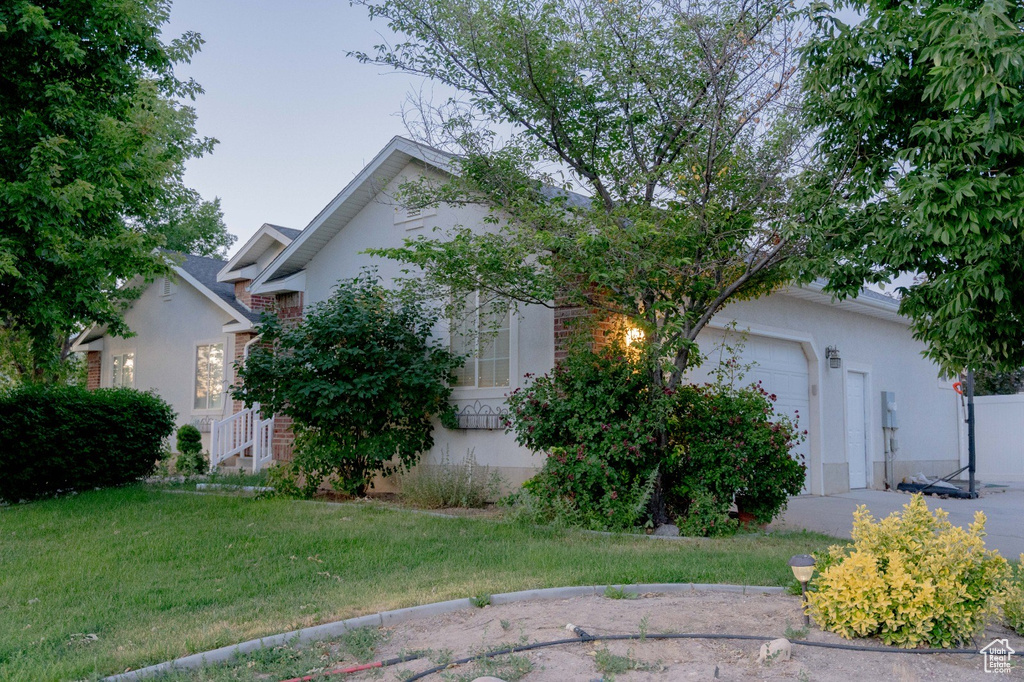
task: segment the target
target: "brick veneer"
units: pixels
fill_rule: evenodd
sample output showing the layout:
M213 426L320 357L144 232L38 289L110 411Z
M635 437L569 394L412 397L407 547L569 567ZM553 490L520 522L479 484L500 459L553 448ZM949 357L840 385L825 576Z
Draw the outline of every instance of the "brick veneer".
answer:
M234 283L234 294L236 299L251 310L258 311L271 310L275 302L274 296L258 295L252 295L248 288L252 280L241 280Z
M246 344L256 336L255 332L243 332L234 334L234 347L233 362L236 367L242 365L244 361L245 351ZM232 414L239 412L244 409L244 402L233 398L232 403Z
M276 415L275 420L273 440L273 451L275 460L284 461L290 461L292 457L294 444L294 433L292 429L292 419L285 415ZM295 325L302 322L304 298L303 292L277 294L275 302L275 308L278 318L286 325Z
M568 303L565 298L556 298L554 314L554 330L555 362L557 364L568 356L569 341L573 335L586 329L590 331L592 337L588 344L592 350L597 350L606 345L615 325L614 319L596 308Z
M101 376L101 351L88 351L86 360L87 364L87 380L86 389L93 390L100 388Z
M235 283L235 294L237 299L256 311L266 311L275 313L286 325L298 324L303 318L303 292L279 294L275 296L251 295L247 288L250 279ZM294 436L292 429L292 419L285 414L275 415L272 443L273 459L277 461L288 461L292 459ZM235 333L234 360L237 365L244 361L244 349L246 344L257 335L253 332ZM241 401L233 400L232 407L233 413L240 411L245 407Z

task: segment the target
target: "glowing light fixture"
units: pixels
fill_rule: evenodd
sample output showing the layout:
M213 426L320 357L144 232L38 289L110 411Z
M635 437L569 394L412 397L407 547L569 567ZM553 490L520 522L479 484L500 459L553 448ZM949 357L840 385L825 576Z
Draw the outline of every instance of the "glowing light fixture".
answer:
M645 334L641 329L635 327L631 327L626 331L625 338L626 344L630 346L636 345L643 341Z
M810 626L810 618L806 611L807 605L806 592L807 594L807 584L812 577L815 569L815 559L810 555L796 555L790 558L788 563L796 579L801 585L804 615L804 626Z

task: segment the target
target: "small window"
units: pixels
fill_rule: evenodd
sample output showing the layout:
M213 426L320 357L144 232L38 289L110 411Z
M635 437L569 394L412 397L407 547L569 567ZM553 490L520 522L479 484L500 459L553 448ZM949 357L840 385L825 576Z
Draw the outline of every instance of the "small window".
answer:
M134 352L127 352L112 356L112 381L111 385L116 388L119 387L134 387Z
M221 409L223 405L224 379L224 343L211 344L199 345L196 352L196 360L194 409L199 410Z
M452 352L467 358L463 366L456 370L456 386L481 388L506 387L510 384L511 334L510 325L510 312L507 308L501 311L493 310L490 302L476 291L466 296L465 315L462 321L454 325L451 337Z

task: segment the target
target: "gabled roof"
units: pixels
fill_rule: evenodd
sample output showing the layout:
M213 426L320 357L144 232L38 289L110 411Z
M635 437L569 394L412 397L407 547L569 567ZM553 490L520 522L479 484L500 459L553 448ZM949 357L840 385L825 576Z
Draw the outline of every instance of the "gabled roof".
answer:
M278 250L286 246L300 234L301 230L265 223L254 234L233 257L224 264L217 276L217 282L229 282L254 279L259 273L259 268L257 264L262 256L272 249Z
M174 254L183 259L179 265L172 265L172 269L180 279L188 283L226 313L233 317L235 322L247 329L260 320L260 313L251 311L235 299L233 284L217 282L217 275L226 263L222 259L191 255ZM105 335L107 327L100 325L93 325L80 334L74 342L72 350L76 351L83 350L82 346ZM137 279L130 282L125 286L131 286L137 283Z
M416 143L403 137L395 136L371 161L308 225L267 268L254 279L249 289L255 293L261 293L261 286L268 282L288 277L302 270L322 248L346 226L364 207L368 205L384 186L393 180L413 159L446 173L451 173L453 156L437 149Z
M189 282L221 307L227 306L229 312L235 316L237 321L259 322L261 314L253 312L240 303L235 297L233 284L218 281L218 274L223 268L226 262L220 259L191 255L185 255L182 263L174 268L178 275Z

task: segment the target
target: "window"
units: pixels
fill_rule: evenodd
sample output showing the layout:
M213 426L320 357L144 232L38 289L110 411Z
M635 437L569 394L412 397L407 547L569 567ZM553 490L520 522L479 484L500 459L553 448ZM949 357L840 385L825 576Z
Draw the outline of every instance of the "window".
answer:
M196 372L194 406L195 410L220 409L223 405L224 375L224 343L197 345L196 356Z
M456 371L456 387L487 388L509 386L511 349L510 310L496 311L492 309L492 302L475 292L466 296L465 315L462 321L452 327L451 346L453 352L467 358L465 364Z
M114 387L134 387L134 351L129 352L118 354L112 356L112 380L111 385Z

